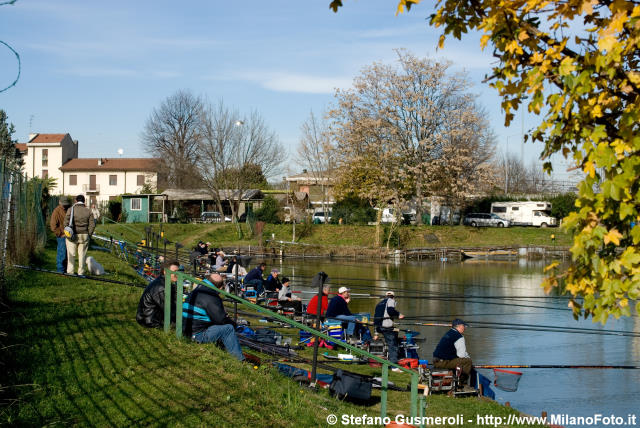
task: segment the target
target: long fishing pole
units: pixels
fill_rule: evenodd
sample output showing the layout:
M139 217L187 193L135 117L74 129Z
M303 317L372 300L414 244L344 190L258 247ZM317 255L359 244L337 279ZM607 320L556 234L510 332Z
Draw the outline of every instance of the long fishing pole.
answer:
M511 368L528 369L526 368L535 369L626 369L635 370L640 369L640 366L622 365L534 365L478 365L474 364L473 367L478 368L492 369L497 368Z
M640 337L640 333L628 331L606 330L586 329L555 326L542 326L522 324L490 323L475 322L470 326L474 328L515 330L562 333L571 334L584 334L607 335L634 337ZM400 323L398 325L432 326L443 327L451 327L450 323L433 322L421 323Z

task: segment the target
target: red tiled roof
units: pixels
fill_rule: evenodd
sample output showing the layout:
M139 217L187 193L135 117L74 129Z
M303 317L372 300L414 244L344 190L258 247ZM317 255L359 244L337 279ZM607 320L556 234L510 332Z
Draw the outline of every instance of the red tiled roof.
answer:
M27 144L25 143L16 143L16 148L21 152L26 152L27 150Z
M69 135L65 133L66 134L37 134L33 139L28 142L30 143L54 143L61 142L66 135Z
M102 165L98 165L99 158L76 158L70 160L60 167L60 171L156 171L159 158L118 158L102 159Z

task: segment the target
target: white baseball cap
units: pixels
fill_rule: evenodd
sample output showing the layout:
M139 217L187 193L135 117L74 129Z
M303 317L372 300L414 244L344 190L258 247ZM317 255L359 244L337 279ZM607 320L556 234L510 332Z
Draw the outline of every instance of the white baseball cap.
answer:
M350 291L350 289L346 287L343 286L338 289L338 294L344 294L342 293L346 292Z
M395 296L394 292L392 291L387 291L386 294L386 296Z

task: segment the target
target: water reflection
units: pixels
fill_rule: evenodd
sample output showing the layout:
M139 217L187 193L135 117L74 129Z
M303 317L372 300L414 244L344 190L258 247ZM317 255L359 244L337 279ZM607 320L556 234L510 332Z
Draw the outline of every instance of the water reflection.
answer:
M399 310L407 316L407 328L419 331L426 341L421 344L420 356L430 360L434 346L448 327L431 327L416 325L427 320L447 322L459 316L472 324L465 334L470 354L476 364L628 365L640 365L640 338L608 335L580 334L573 332L524 331L511 328L473 328L473 322L491 322L579 327L601 330L620 330L640 332L639 317L611 320L603 327L588 320L574 320L564 298L548 298L540 288L545 262L518 261L511 262L469 261L458 263L421 262L401 264L286 259L268 261L269 267L276 265L288 276L293 278L295 289L310 292L310 277L321 269L327 272L334 292L342 285L350 287L355 297L350 305L353 312L372 312L380 296L390 289L397 293ZM497 391L498 401L510 401L513 406L526 413L537 415L543 410L575 416L588 416L599 413L623 416L637 411L640 388L640 370L552 369L525 369L518 391L513 393Z

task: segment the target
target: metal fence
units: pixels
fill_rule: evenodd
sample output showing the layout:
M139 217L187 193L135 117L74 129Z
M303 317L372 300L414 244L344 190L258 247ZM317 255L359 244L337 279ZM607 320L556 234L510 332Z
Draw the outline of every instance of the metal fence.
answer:
M47 234L45 219L49 210L49 206L43 206L43 182L39 179L27 179L22 172L9 164L3 157L0 161L0 186L2 193L0 200L0 246L2 253L0 263L0 299L6 300L7 291L5 277L5 269L13 263L24 264L30 260L38 248L42 248L46 244Z

